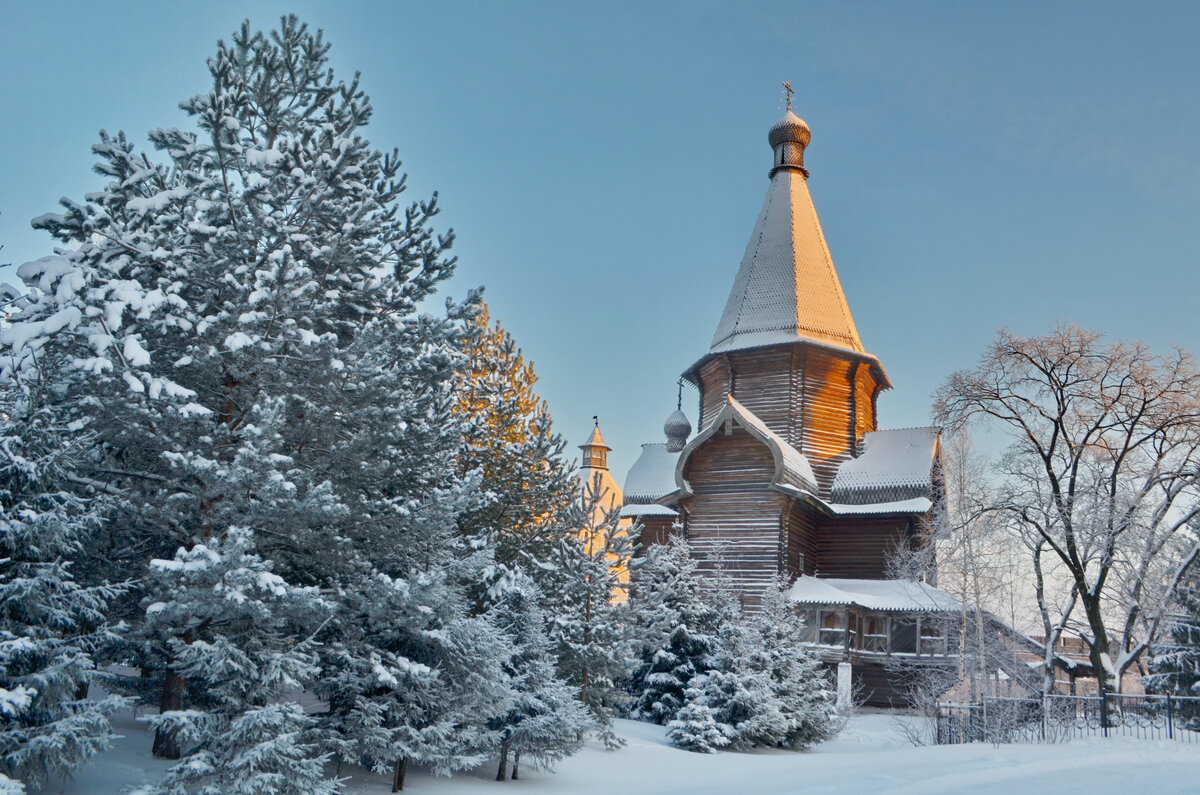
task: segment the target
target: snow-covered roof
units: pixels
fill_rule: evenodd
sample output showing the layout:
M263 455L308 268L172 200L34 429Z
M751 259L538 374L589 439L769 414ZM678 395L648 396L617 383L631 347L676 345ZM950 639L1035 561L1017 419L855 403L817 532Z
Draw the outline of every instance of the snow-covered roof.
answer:
M853 516L899 514L925 515L929 512L933 502L927 498L917 498L888 502L856 504L830 503L814 495L811 490L785 485L776 485L779 490L794 496L808 499L814 501L832 514L842 516Z
M933 486L931 477L938 449L940 428L911 428L907 429L873 431L865 434L861 444L861 455L841 463L832 484L830 498L833 503L851 505L890 502L932 497Z
M676 511L666 506L654 503L635 504L626 504L619 513L622 518L627 517L664 516L671 517L679 515Z
M825 503L826 507L833 513L837 515L873 515L901 513L906 514L925 514L929 512L932 506L932 501L924 496L912 499L878 503L853 504L835 503Z
M873 611L953 612L961 609L961 602L956 598L924 583L907 579L876 580L833 578L818 578L802 575L796 581L788 593L791 601L797 604L814 605L854 605Z
M709 351L715 353L807 338L862 353L863 348L832 261L802 170L783 168L775 171Z
M599 447L608 450L613 449L607 445L603 439L598 426L598 422L597 421L588 440L584 445L580 445L581 448L592 447Z
M626 501L630 503L644 503L653 502L677 489L675 478L675 468L680 453L668 452L666 443L649 443L642 445L642 453L630 469L625 479L624 492Z
M772 485L817 494L816 479L809 461L805 456L772 431L755 415L732 396L728 396L726 404L707 427L694 437L679 455L675 476L676 483L683 487L685 493L690 493L690 487L682 478L683 467L691 452L716 433L727 421L736 423L767 446L772 453L775 465Z

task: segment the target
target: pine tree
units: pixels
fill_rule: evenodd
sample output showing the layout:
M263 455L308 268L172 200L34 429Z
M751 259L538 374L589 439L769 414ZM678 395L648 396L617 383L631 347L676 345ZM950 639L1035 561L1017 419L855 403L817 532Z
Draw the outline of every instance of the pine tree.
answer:
M464 422L464 444L457 457L460 476L477 475L486 499L459 517L460 532L475 543L488 542L495 554L495 566L485 570L473 589L477 608L505 631L514 651L505 668L512 703L488 724L500 733L498 780L505 779L511 752L515 779L520 756L544 766L577 751L585 734L599 725L601 736L614 743L610 726L618 679L626 673L627 657L612 606L620 568L629 557L628 538L599 539L603 528L591 526L573 467L564 458L564 441L553 432L548 407L533 389L537 377L512 338L483 306L468 328L464 361L458 380L456 413ZM538 598L557 606L550 616L539 607Z
M374 563L363 559L359 575L345 577L340 586L342 607L330 639L321 653L322 671L314 691L330 705L323 726L329 747L344 761L357 763L365 759L375 771L393 773L394 789L401 789L408 763L425 764L441 775L480 764L496 744L496 732L487 724L509 707L510 690L502 666L513 650L488 618L469 615L467 590L461 583L463 575L444 540L454 534L454 513L444 514L435 502L430 513L411 505L410 546L398 545L393 553ZM441 538L430 539L415 532L424 523L439 529ZM421 565L415 560L433 552Z
M1142 680L1148 693L1193 697L1200 694L1200 577L1193 573L1187 576L1175 594L1177 610L1160 640L1149 649L1149 674ZM1175 708L1177 714L1184 718L1186 727L1193 730L1200 730L1200 708L1190 702L1180 702Z
M625 705L627 697L620 685L629 675L636 661L629 633L630 609L626 597L626 573L634 552L633 539L619 526L617 511L610 512L602 521L596 522L591 518L596 516L594 499L576 503L578 533L560 539L549 563L543 567L544 591L550 616L549 634L554 647L560 677L573 687L599 727L599 735L607 746L614 748L623 744L612 731L612 719Z
M501 667L513 652L503 634L488 617L474 612L473 587L496 568L487 539L464 537L459 531L459 517L479 505L479 475L460 478L454 470L462 441L462 419L453 412L457 337L456 325L426 319L364 337L341 408L357 417L361 430L345 448L347 460L359 462L345 482L355 488L346 498L350 519L326 529L326 560L323 582L338 595L339 609L321 648L322 671L314 688L330 707L322 722L328 748L345 762L368 761L379 773L391 769L395 788L400 789L408 763L426 764L442 775L481 763L496 741L488 722L507 709L511 693Z
M328 45L291 16L268 36L243 26L209 63L212 89L183 103L197 131L157 130L149 135L163 162L137 152L123 134L100 136L98 171L110 179L104 189L35 222L67 245L59 253L19 269L37 298L6 333L1 375L16 375L36 361L57 361L55 393L68 420L98 439L78 484L122 501L97 560L139 577L150 560L223 547L229 527L245 527L258 560L289 588L322 587L334 613L319 638L316 686L331 703L321 727L326 748L346 759L382 747L375 759L422 760L445 772L469 763L491 742L486 723L508 700L498 668L508 653L502 635L486 618L472 615L468 589L495 565L487 546L458 535L458 518L479 506L478 481L455 472L464 426L452 411L463 321L474 313L471 303L449 307L445 318L417 314L418 307L453 270L452 237L431 231L437 198L403 207L399 157L374 150L360 132L373 112L357 81L338 83L327 66ZM186 611L197 596L186 589L154 599L156 618L137 628L124 656L159 678L163 714L209 708L217 682L180 673L198 663L197 634ZM159 756L178 757L186 724L163 719L155 742ZM274 649L282 638L259 624L234 645ZM316 628L296 624L291 641L299 644ZM224 781L244 775L229 767L211 773ZM143 594L135 593L124 608L130 617ZM222 720L238 722L226 700ZM273 731L293 733L281 719Z
M542 575L560 539L579 532L578 489L575 473L564 455L565 441L553 431L548 407L533 389L538 378L509 333L497 321L493 324L485 304L470 324L464 346L464 361L458 376L455 412L463 421L464 444L457 457L459 474L477 473L486 500L460 517L459 524L464 535L488 540L494 550L497 566L478 587L480 607L485 608L505 588L505 579L523 571L541 585L548 585Z

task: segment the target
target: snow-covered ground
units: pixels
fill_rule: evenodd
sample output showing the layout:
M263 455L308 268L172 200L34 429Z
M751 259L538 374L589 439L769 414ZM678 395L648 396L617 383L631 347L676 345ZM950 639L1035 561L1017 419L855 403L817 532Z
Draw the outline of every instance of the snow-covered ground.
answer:
M912 747L890 714L867 713L854 716L838 738L806 753L775 751L705 755L678 750L667 745L662 727L620 720L616 728L628 745L611 753L593 742L552 773L522 768L519 782L494 782L494 764L444 780L411 769L405 792L474 795L481 793L592 793L608 795L771 793L1020 793L1186 793L1200 792L1200 745L1119 738L1074 741L1063 745ZM65 795L115 795L136 784L151 782L167 764L150 758L151 737L143 724L126 715L117 722L124 737L116 747L77 774L72 782L53 784L43 792ZM390 779L356 770L345 791L364 795L390 792Z

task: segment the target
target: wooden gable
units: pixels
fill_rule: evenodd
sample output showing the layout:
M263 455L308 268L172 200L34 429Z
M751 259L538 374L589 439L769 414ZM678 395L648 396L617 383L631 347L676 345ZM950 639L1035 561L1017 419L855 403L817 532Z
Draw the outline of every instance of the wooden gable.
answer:
M737 423L732 423L728 436L722 428L694 448L683 463L682 474L691 487L691 494L676 506L684 516L685 532L702 572L711 573L714 568L713 556L717 542L727 542L724 564L737 590L743 593L747 604L757 604L759 596L781 569L780 542L781 517L785 514L789 500L783 493L770 489L776 473L776 462L769 447Z

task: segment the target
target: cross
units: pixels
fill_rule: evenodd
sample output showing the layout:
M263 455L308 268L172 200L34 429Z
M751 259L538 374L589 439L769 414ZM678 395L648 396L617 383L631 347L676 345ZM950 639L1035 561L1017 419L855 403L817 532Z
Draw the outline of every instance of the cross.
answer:
M788 81L784 81L782 85L786 93L787 111L791 112L791 101L794 91Z

